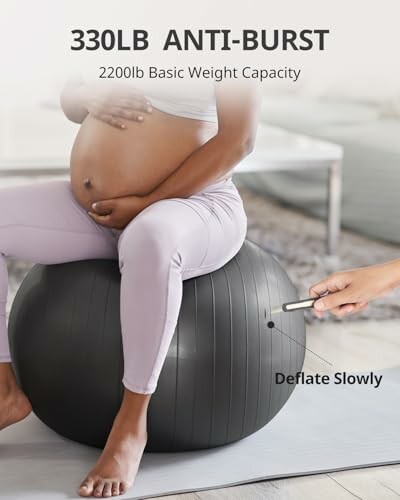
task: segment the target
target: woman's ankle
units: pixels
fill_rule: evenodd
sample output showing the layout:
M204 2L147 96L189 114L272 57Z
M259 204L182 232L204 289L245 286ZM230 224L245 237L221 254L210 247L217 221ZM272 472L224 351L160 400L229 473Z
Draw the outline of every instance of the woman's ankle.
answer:
M143 435L147 429L147 416L148 406L151 395L146 395L135 393L125 389L122 404L114 422L117 426L127 429L134 434Z
M14 372L12 366L11 362L0 362L0 394L4 392L9 392L13 389L17 387L17 384Z

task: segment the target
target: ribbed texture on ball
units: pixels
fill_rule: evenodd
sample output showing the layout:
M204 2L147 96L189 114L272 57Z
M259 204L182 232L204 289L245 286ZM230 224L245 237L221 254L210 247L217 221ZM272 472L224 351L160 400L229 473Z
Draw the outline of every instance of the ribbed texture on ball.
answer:
M216 272L184 281L182 306L177 326L155 392L151 398L148 417L149 435L147 451L174 451L210 448L236 441L255 432L269 422L283 406L293 390L293 385L275 383L275 372L294 374L302 369L304 359L305 329L303 312L274 314L271 318L271 310L285 302L298 299L297 293L285 272L273 257L254 243L246 241L237 256ZM77 441L99 447L103 447L121 401L123 365L119 310L119 271L116 261L92 260L49 266L36 265L25 279L15 299L10 316L9 331L11 351L18 378L29 398L38 417L50 427L62 435Z

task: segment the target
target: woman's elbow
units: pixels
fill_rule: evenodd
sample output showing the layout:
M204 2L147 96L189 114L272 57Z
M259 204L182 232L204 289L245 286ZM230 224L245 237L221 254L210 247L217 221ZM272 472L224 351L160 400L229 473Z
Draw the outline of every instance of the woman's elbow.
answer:
M250 134L246 139L244 148L246 156L253 152L255 145L256 134Z
M255 144L255 134L243 134L237 142L237 151L240 158L241 159L242 159L249 155L254 150Z
M221 147L224 151L228 152L235 157L235 160L240 160L248 155L253 151L255 144L255 134L250 132L234 133L234 134L230 131L220 131L218 135Z

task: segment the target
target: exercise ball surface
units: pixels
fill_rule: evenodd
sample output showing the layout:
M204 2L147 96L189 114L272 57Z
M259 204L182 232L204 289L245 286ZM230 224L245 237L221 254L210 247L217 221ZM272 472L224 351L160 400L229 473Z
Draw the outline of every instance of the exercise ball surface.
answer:
M276 415L289 398L294 386L276 381L275 374L293 375L302 369L305 351L305 326L303 312L270 314L273 308L298 297L295 288L282 268L272 256L256 244L246 240L238 254L223 267L212 273L184 281L182 305L179 318L159 380L157 388L150 401L148 416L148 440L146 451L171 452L210 448L230 443L248 436L264 426ZM9 334L11 353L18 380L30 400L36 415L54 431L74 441L103 448L123 396L123 364L119 306L120 276L117 262L112 260L89 260L47 266L35 265L25 278L15 298L10 315Z

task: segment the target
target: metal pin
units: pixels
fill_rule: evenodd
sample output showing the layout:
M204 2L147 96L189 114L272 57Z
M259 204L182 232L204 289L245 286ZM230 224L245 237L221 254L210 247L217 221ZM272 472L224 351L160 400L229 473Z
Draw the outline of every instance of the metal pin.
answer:
M277 307L272 310L272 314L275 314L283 312L288 312L305 309L312 308L317 298L307 298L309 299L297 300L299 301L290 302L282 304L282 306Z

